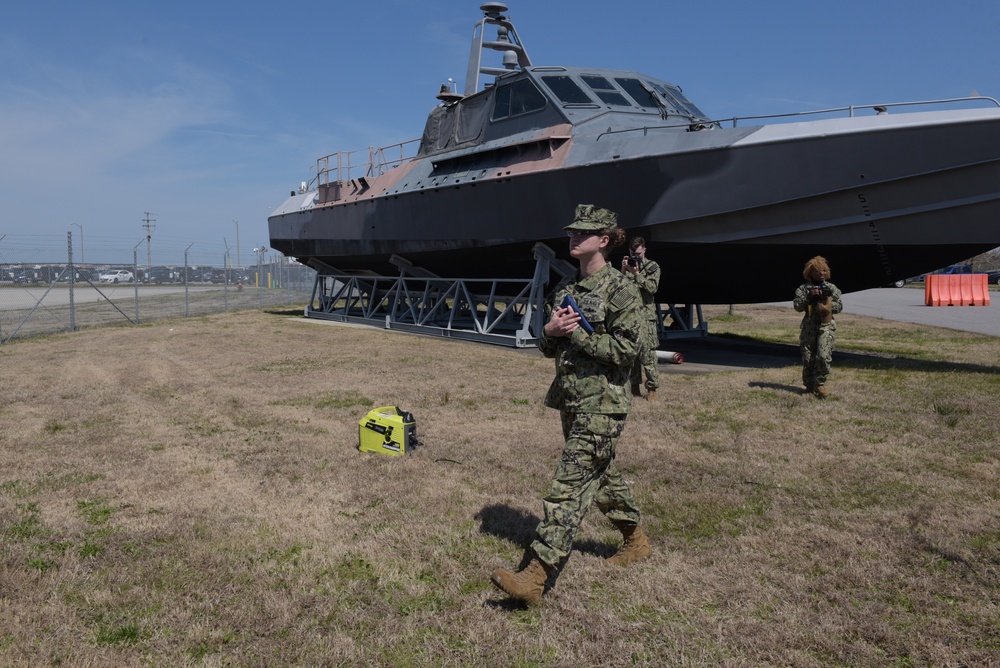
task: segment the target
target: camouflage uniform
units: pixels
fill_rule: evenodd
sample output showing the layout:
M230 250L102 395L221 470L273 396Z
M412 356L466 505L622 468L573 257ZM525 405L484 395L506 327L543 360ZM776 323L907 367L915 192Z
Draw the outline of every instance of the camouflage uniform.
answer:
M661 273L659 265L652 260L644 259L637 274L633 276L630 272L623 274L635 281L641 295L644 320L641 342L642 346L631 371L631 385L636 386L642 385L643 371L646 377L645 388L654 391L659 388L659 377L656 350L659 345L655 299Z
M537 536L531 547L537 557L550 566L556 566L570 554L574 534L592 502L612 521L638 525L640 514L629 488L614 461L616 444L631 406L630 371L639 350L642 322L641 299L635 286L608 263L599 272L587 278L574 277L563 281L555 288L549 303L549 310L556 308L567 294L571 294L595 331L589 334L580 326L568 337L542 337L539 346L545 356L555 358L556 375L545 398L545 405L560 410L565 446L548 492L543 498L544 518L537 528Z
M802 379L805 386L810 389L824 385L828 378L830 370L835 341L836 323L832 316L842 311L841 291L833 284L827 281L803 283L797 288L793 302L794 311L805 312L800 327L800 348L803 362ZM831 309L832 313L829 322L823 323L820 315L815 307L816 302L810 298L808 292L811 287L827 286L830 290Z

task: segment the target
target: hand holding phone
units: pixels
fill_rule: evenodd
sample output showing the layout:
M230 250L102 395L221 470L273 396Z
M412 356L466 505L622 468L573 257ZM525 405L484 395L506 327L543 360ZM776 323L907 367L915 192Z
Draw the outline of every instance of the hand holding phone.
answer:
M567 294L562 301L561 306L563 308L569 307L580 316L579 324L587 333L594 333L594 328L587 320L572 295Z

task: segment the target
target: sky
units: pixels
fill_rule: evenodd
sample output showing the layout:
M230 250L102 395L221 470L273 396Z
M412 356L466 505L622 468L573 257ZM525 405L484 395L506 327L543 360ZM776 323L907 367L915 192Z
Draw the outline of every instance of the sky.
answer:
M174 0L167 2L37 0L31 3L7 3L0 21L0 263L65 261L71 238L75 262L173 263L222 264L228 248L233 263L255 264L255 248L268 247L267 217L300 182L313 178L317 158L339 151L362 150L419 138L441 83L452 77L463 91L473 25L482 15L479 0L347 1ZM633 69L678 85L709 116L716 119L880 103L983 95L1000 99L1000 3L995 0L871 0L680 3L667 0L577 1L509 0L509 13L534 65L573 65Z

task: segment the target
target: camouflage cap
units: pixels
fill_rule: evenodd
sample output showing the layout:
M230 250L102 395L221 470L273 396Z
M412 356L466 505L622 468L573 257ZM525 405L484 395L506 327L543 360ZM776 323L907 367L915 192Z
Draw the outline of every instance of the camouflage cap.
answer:
M609 210L597 207L590 204L581 204L576 207L574 221L563 229L569 232L598 232L617 228L617 214Z

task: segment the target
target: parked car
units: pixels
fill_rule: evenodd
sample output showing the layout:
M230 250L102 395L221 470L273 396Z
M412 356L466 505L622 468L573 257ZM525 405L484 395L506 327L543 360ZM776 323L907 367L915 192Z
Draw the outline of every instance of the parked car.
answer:
M987 275L987 282L993 284L1000 286L1000 270L994 270L985 272Z
M152 267L146 274L144 277L144 282L157 284L170 283L174 283L176 280L176 273L167 267Z
M972 265L966 264L957 264L945 267L929 273L934 275L967 274L973 274ZM896 287L902 287L906 284L916 282L925 282L927 274L922 274L917 276L911 277L904 280L898 281L893 284Z
M99 279L101 283L120 283L125 282L130 284L133 280L133 276L132 272L122 269L117 270L112 270L107 273L101 274Z
M23 271L16 274L13 279L13 283L28 284L36 284L40 282L40 278L37 272L32 270Z

